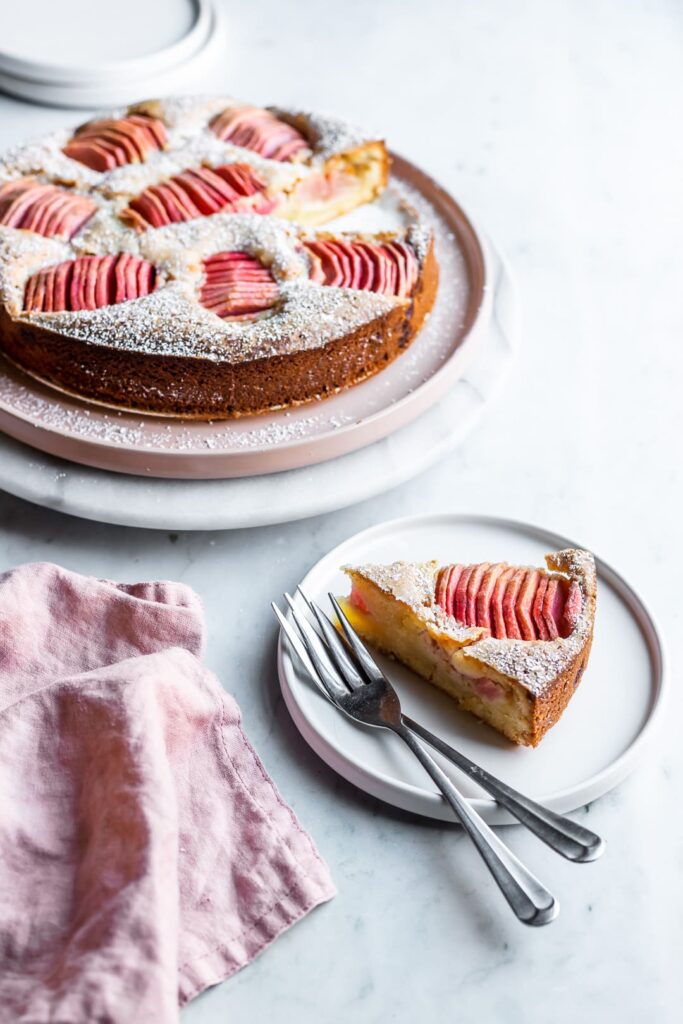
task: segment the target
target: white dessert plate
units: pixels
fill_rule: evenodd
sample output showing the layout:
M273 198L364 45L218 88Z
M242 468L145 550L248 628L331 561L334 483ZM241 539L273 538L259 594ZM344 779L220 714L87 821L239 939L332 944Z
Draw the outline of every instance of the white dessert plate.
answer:
M13 438L52 455L89 466L121 473L191 480L241 478L291 470L342 456L371 444L406 426L438 402L459 381L484 338L492 315L491 253L460 206L423 172L409 162L395 156L391 188L378 200L326 226L331 229L389 230L405 218L405 202L409 202L434 230L436 252L440 267L440 284L432 314L409 349L378 375L325 401L254 417L205 423L112 410L68 396L31 378L4 362L0 362L0 429Z
M587 670L563 717L534 750L515 746L472 716L459 710L450 698L388 658L376 657L398 689L404 711L507 783L561 812L573 811L602 795L622 781L642 757L661 711L664 688L664 652L661 636L646 604L615 570L596 557L599 581L598 602L593 649ZM348 580L340 570L343 564L436 559L444 562L504 561L543 565L545 552L584 545L526 523L486 516L453 514L410 517L382 524L355 535L320 560L300 583L305 593L329 610L328 593L348 593ZM328 765L359 788L397 807L432 818L452 820L452 814L417 761L396 736L358 725L335 709L308 678L281 635L278 651L278 668L284 700L301 735ZM439 754L433 755L489 823L508 824L513 819Z

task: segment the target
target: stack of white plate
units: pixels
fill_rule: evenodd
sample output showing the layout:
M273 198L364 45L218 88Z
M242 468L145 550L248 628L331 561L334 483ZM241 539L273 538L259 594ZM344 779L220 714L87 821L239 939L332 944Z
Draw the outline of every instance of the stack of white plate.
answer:
M146 96L195 91L204 87L208 68L221 50L223 32L213 0L119 0L113 5L92 4L92 0L23 0L18 5L6 4L0 43L0 90L40 104L81 108L125 104Z

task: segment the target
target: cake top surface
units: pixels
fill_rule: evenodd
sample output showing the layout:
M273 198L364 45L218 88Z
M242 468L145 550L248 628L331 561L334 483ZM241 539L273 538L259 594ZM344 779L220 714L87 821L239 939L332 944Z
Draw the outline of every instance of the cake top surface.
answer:
M360 147L381 137L333 116L295 109L267 108L275 114L306 125L311 144L311 151L307 161L290 164L265 158L246 148L222 141L208 128L212 118L223 111L246 106L244 102L233 97L189 96L146 101L127 107L99 112L91 121L121 119L133 111L163 119L167 134L167 146L162 152L152 152L144 162L128 164L109 171L97 171L65 155L63 149L75 131L71 127L57 130L13 146L0 156L0 183L36 173L47 179L71 184L84 189L96 187L106 195L137 191L141 182L147 184L154 175L170 168L179 168L186 157L218 163L237 159L252 164L274 180L298 180L315 172L332 156Z
M595 615L596 575L594 559L589 552L579 549L565 549L545 557L548 569L577 584L581 590L582 602L580 611L569 636L548 640L501 639L488 635L485 630L460 624L436 603L436 588L439 566L437 562L415 563L400 561L384 565L369 564L346 567L346 571L360 575L394 598L406 604L416 616L436 632L449 638L462 649L462 655L476 659L501 675L517 680L534 695L540 696L560 673L569 667L590 638Z
M404 302L394 295L348 287L323 286L310 279L310 259L304 243L315 235L266 212L219 212L178 223L136 231L125 218L132 199L190 168L248 167L263 184L266 194L288 195L295 186L319 181L334 160L376 142L377 137L334 117L269 107L257 114L281 118L295 131L305 134L308 146L288 160L273 159L218 137L211 127L217 116L254 109L232 98L182 97L148 102L98 115L89 124L120 118L161 118L166 140L163 149L151 149L142 160L100 171L66 155L63 149L79 139L78 129L59 131L11 149L0 160L0 187L29 178L64 189L95 204L94 212L71 238L51 237L0 224L0 300L12 318L92 344L146 353L239 362L318 348L373 321ZM62 262L89 256L102 256L125 252L149 261L155 268L155 285L149 294L92 309L35 311L24 309L26 286L31 277ZM248 252L267 267L278 289L278 301L269 309L249 319L223 319L199 302L204 259L227 249ZM403 203L404 229L390 236L411 246L419 262L425 259L431 236L409 203Z

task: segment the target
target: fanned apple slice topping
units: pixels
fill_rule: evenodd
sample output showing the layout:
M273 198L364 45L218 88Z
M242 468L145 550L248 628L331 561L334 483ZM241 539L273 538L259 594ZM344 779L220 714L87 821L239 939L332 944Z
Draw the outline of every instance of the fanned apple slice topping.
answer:
M201 167L186 170L159 184L146 189L130 202L128 207L121 213L122 218L139 230L159 227L221 212L250 212L264 214L271 212L275 204L265 193L266 184L248 165L236 163L223 165L215 168Z
M272 308L278 300L279 290L269 270L253 256L241 251L228 251L215 254L205 260L203 266L205 276L200 291L200 301L204 307L223 319L244 320L252 319Z
M314 282L329 286L358 289L401 298L409 298L418 279L419 265L414 250L407 243L396 241L374 243L358 240L336 239L327 238L307 241L303 244L310 258L310 277Z
M91 310L142 297L153 291L155 286L156 272L153 265L137 256L127 253L103 256L84 256L43 269L28 278L25 289L24 309L31 312L57 312Z
M103 172L132 163L144 162L149 153L165 147L167 137L165 126L160 119L140 114L133 114L119 119L103 119L87 123L77 130L63 151L66 156L77 161L94 170Z
M31 231L47 237L59 236L71 239L94 213L97 208L96 203L88 197L71 192L54 185L43 184L29 177L13 181L0 186L0 224L7 227Z
M570 635L581 611L582 597L578 584L535 568L518 568L502 563L482 563L474 565L451 565L440 569L437 579L435 598L438 605L461 625L484 628L496 639L539 640L552 640Z
M267 110L249 106L240 106L226 109L210 121L210 128L221 140L250 150L268 159L283 162L290 161L310 148L308 142L296 128L284 121L280 120Z

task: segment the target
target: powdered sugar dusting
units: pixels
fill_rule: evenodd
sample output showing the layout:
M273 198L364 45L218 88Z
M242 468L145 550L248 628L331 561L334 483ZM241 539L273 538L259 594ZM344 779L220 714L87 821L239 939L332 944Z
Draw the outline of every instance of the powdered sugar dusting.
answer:
M272 314L251 322L222 320L200 305L190 282L175 280L142 298L93 310L53 313L25 313L16 318L92 344L151 354L200 358L229 363L236 363L319 348L331 340L366 324L393 307L398 300L372 293L317 286L305 279L281 285L281 305Z
M453 618L445 613L435 600L435 591L439 565L436 561L417 563L402 561L387 564L367 564L356 566L344 567L346 572L357 572L384 592L407 605L416 616L439 632L460 644L470 643L482 635L482 629L468 627L459 623Z
M582 609L569 637L546 641L497 640L488 636L469 647L467 653L502 674L517 679L533 693L538 696L542 695L557 677L571 665L590 639L592 633L595 611L596 583L596 571L593 557L589 552L577 549L566 549L546 557L550 568L562 573L579 585L582 595Z
M433 230L435 250L440 267L440 283L433 311L408 351L371 381L339 396L327 397L324 402L263 417L211 423L165 421L159 417L145 417L126 411L107 411L96 405L86 407L77 400L41 388L41 402L35 403L36 386L10 367L5 373L0 363L0 404L6 411L68 436L77 424L77 436L140 450L159 450L189 453L253 451L268 449L275 445L319 437L352 426L360 416L372 416L415 389L452 356L457 333L462 327L470 293L465 261L453 231L421 194L395 178L380 199L326 226L326 230L380 231L405 232L416 212L428 230ZM63 259L62 243L17 232L24 237L24 244L41 266ZM202 220L146 233L146 238L193 238ZM49 258L36 252L45 245L59 247ZM252 221L272 220L251 215ZM83 414L74 420L72 409Z
M372 319L398 301L371 293L317 287L307 281L305 260L297 246L296 228L272 217L220 214L139 234L122 226L116 214L126 200L107 184L113 173L95 173L59 153L71 132L63 132L21 148L24 155L0 164L0 176L17 177L22 159L24 168L36 163L36 146L43 146L44 177L80 181L78 188L95 191L101 209L72 241L71 250L61 242L0 227L0 291L14 313L19 311L26 277L38 269L82 253L102 254L124 250L147 254L158 267L161 287L152 295L117 306L76 314L36 314L42 324L51 316L50 327L101 344L214 359L258 357L323 344L338 331ZM326 230L387 231L408 237L423 259L432 234L442 276L434 309L411 348L375 379L354 389L356 401L346 393L312 406L226 424L169 421L82 403L40 390L12 371L1 379L0 402L7 410L54 431L97 439L116 437L129 448L224 452L266 448L340 430L406 396L449 359L469 301L469 285L464 259L453 232L421 194L397 179L380 199L326 226ZM279 308L252 324L229 324L202 309L196 301L201 261L208 254L234 245L267 260L283 291ZM172 148L192 147L198 134L210 135L207 125L213 114L238 101L212 98L181 98L149 104L151 116L164 115ZM352 146L371 137L332 118L314 118L319 156L329 146ZM188 325L204 337L187 342ZM214 146L214 136L196 145ZM121 110L103 116L122 116Z
M0 182L11 180L27 175L36 175L48 181L56 183L72 184L85 189L96 185L104 176L67 157L62 151L72 133L67 130L60 130L47 135L10 148L0 158Z
M367 135L337 119L289 111L287 117L304 121L316 156L312 163L289 163L265 159L251 151L221 141L208 127L213 114L237 103L231 98L202 98L154 100L98 115L95 120L125 115L133 110L162 119L167 127L167 147L150 152L143 163L135 162L103 172L94 172L60 152L73 133L65 130L11 151L0 166L0 173L10 177L36 170L43 178L75 183L96 198L99 209L65 249L25 241L23 232L0 228L1 255L0 290L12 317L94 345L144 353L204 358L232 363L315 349L373 322L402 301L367 291L323 287L308 280L308 264L293 226L271 216L218 214L138 234L119 218L132 195L189 167L244 161L254 166L272 188L286 191L304 176L319 175L318 161L367 141ZM86 254L105 255L123 251L142 255L157 267L156 290L143 298L92 310L51 313L22 313L22 291L28 277L45 266ZM243 249L266 264L281 287L279 301L272 310L250 322L222 320L199 305L198 293L204 257L228 249Z
M370 133L363 129L330 115L307 111L274 107L270 107L271 112L288 120L304 131L313 149L313 163L319 165L335 154L354 149L369 142L381 140L382 135Z
M577 549L567 549L547 556L549 570L558 572L579 585L582 595L582 607L571 634L551 641L500 639L489 636L482 630L461 625L451 616L446 615L436 602L435 591L439 568L436 562L421 563L397 562L386 565L366 565L351 567L386 593L408 605L417 617L463 646L461 653L466 658L471 658L500 674L518 681L536 696L542 695L557 677L571 665L590 639L595 613L596 575L594 559L589 552Z

